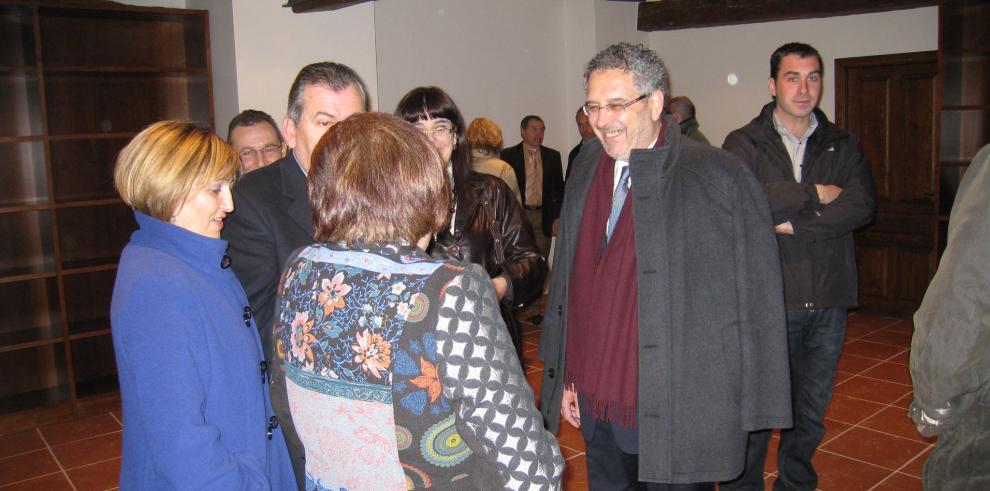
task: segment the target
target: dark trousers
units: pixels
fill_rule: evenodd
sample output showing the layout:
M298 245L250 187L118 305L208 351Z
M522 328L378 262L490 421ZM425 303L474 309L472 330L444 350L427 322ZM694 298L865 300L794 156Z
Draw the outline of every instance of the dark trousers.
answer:
M793 428L782 430L777 456L778 476L773 490L814 490L818 483L818 476L812 465L812 458L825 433L824 416L832 396L837 362L843 346L847 314L847 308L789 310L786 312L788 333L793 422ZM763 490L764 463L771 430L750 433L747 450L746 467L742 476L734 481L719 484L721 490Z
M549 252L551 238L546 236L543 231L542 222L542 210L538 208L525 208L525 215L533 230L533 236L535 244L545 258L548 256Z
M661 491L715 491L714 483L673 484L638 482L638 471L639 463L638 454L628 454L621 450L615 440L611 425L599 423L595 427L594 435L590 441L586 439L586 462L589 487L589 491L638 490Z

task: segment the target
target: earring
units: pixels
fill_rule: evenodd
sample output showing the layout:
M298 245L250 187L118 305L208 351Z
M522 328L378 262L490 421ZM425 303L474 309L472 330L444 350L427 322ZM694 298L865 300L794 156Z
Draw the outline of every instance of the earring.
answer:
M169 223L174 224L176 223L176 216L173 215L169 220Z

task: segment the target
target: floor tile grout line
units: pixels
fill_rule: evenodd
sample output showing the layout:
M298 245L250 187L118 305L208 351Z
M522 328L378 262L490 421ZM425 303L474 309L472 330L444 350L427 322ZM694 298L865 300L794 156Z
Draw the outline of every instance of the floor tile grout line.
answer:
M12 454L4 457L0 457L0 462L9 459L26 455L32 453L38 452L46 449L42 447L41 447L15 454Z
M872 428L862 425L858 423L852 426L859 427L863 429L890 436L909 441L911 441L927 445L929 444L929 442L921 441L895 434ZM864 420L871 418L877 414L874 414Z
M69 470L75 470L90 466L107 462L117 459L121 459L123 456L117 456L94 462L69 468L66 469L66 473Z
M913 476L910 474L902 472L900 471L903 469L916 459L925 453L932 444L931 444L923 449L917 454L908 460L897 469L893 471L880 481L873 486L867 491L872 491L895 475L898 474L902 474L913 477L918 477L920 480L920 476Z
M580 453L585 453L584 451L567 445L560 444L558 439L558 446L562 448L566 448L569 450Z
M888 467L876 464L866 461L847 455L825 449L820 447L816 450L818 451L841 457L861 463L865 464L885 470L892 471L896 471Z
M0 490L7 488L30 481L40 478L50 476L56 474L63 474L63 471L59 470L45 474L34 476L24 479L0 485Z
M873 380L891 383L901 386L910 388L914 387L910 384L906 384L899 382L884 379L870 376L860 373L849 377L851 378L841 381L845 382L855 377L860 377ZM843 373L848 373L847 371Z
M848 342L861 341L867 343L875 344L888 347L892 347L901 349L910 348L909 346L904 346L901 344L896 344L864 338L853 338ZM849 343L844 343L843 346L844 346Z
M906 462L894 472L901 473L907 475L912 475L902 471L906 467L920 457L931 448L934 448L935 443L928 443L924 449L923 449L917 454Z
M94 435L85 437L70 441L59 443L53 446L60 446L72 444L80 442L97 438L104 437L111 434L121 432L123 428L118 429L104 433Z
M70 486L73 490L77 490L76 486L72 481L62 464L53 450L51 445L49 445L48 441L45 437L39 428L35 428L39 436L42 440L46 448L49 452L61 471L66 480Z
M858 423L847 423L843 421L838 420L834 420L834 418L829 418L826 414L825 419L832 419L835 421L845 424L851 425L846 429L834 437L824 442L819 442L818 448L822 447L828 443L832 442L853 429L858 426ZM864 418L859 422L861 422L871 418L883 411L886 408L884 407L878 410L874 413Z
M121 420L115 415L113 411L108 411L108 412L113 419L123 428L123 424Z

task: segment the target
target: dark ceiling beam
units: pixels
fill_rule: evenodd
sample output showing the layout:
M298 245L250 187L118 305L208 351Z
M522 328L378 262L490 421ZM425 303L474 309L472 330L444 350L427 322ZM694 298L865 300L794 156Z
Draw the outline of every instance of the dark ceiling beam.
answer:
M880 12L915 8L936 5L938 0L721 0L662 0L639 3L637 28L641 31L673 30L789 20L827 17Z
M288 0L282 7L291 8L294 13L306 13L311 12L336 10L356 4L365 2L370 0Z

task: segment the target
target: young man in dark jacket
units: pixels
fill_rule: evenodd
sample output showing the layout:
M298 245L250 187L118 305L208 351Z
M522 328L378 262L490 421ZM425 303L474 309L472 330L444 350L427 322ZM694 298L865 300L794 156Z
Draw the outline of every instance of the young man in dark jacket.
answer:
M761 182L770 205L781 258L784 284L790 363L794 428L782 430L778 454L778 475L774 490L814 490L818 480L811 459L825 432L823 420L832 395L837 361L843 347L847 310L857 304L857 276L853 231L869 223L874 217L875 195L870 168L857 137L833 125L817 107L821 97L823 70L820 55L812 46L792 42L777 49L771 57L769 92L774 98L751 123L729 134L722 148L742 158ZM763 470L770 430L751 433L745 473L737 480L720 485L722 489L763 489Z

